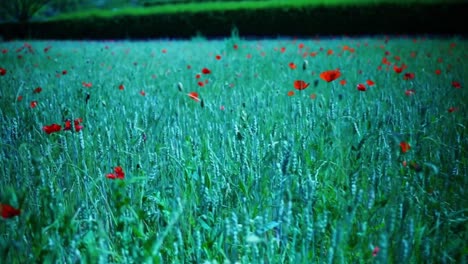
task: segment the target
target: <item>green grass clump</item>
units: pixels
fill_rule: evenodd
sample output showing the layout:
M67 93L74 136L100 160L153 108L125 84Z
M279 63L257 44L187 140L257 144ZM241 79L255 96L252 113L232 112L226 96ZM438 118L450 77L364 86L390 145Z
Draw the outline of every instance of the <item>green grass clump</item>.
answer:
M25 43L14 41L0 44L0 67L6 71L0 78L1 127L0 170L0 202L21 209L21 215L0 220L0 253L5 263L231 263L418 263L430 260L436 263L460 263L466 255L467 187L466 69L467 41L458 39L390 38L285 39L248 41L237 37L218 41L152 41L144 42L36 41ZM322 72L339 68L342 76L328 83L319 77ZM61 124L61 131L46 135L43 126ZM124 179L108 179L118 165L125 174ZM294 80L303 80L310 85L305 90L295 90ZM400 142L409 142L410 149L403 153ZM398 75L393 68L405 64L404 71ZM359 83L365 84L367 91L356 90ZM63 130L67 120L71 121L71 129Z

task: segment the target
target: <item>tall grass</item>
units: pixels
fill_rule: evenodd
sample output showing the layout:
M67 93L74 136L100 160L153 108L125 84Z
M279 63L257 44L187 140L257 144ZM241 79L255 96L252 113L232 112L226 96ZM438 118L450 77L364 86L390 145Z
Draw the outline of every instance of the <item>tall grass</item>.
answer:
M25 46L20 42L1 43L0 66L8 71L0 78L1 126L0 203L20 208L21 215L0 221L0 253L5 263L185 263L190 262L225 263L463 263L466 259L467 185L466 86L466 41L458 39L394 38L376 38L296 40L287 39L248 41L237 38L215 41L95 42L31 42ZM47 135L42 126L83 118L82 131L67 130ZM339 79L328 83L318 77L321 72L337 68L343 73ZM117 166L123 167L125 178L112 180L105 177ZM304 91L293 90L294 79L311 83ZM363 92L357 90L356 85L369 79L376 83ZM394 72L393 64L409 66L401 75ZM402 141L410 143L411 149L403 154L399 145ZM406 71L416 74L413 80L402 79ZM186 94L196 91L201 101L194 100ZM299 69L305 59L309 61L306 70ZM391 60L391 65L382 64L383 56ZM462 84L460 89L452 87L453 80ZM204 67L211 70L211 74L200 74ZM288 65L292 62L299 66L293 71ZM344 45L354 48L354 52L342 49ZM40 93L32 92L38 85L43 89ZM37 107L31 108L30 101L37 101ZM343 86L338 82L343 79L348 82ZM415 94L404 95L411 88ZM291 89L295 96L286 96ZM196 84L206 81L205 87Z

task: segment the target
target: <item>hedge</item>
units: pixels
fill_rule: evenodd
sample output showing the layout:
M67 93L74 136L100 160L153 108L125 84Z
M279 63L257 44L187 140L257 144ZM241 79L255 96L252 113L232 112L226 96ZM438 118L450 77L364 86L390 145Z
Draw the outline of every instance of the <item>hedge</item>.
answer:
M56 21L34 22L22 24L10 23L0 25L0 35L5 39L120 39L124 38L139 39L166 38L190 38L198 34L209 38L230 36L233 28L237 28L241 36L264 37L291 36L342 35L393 34L428 34L459 35L466 36L465 24L467 24L466 18L467 2L454 4L410 6L400 5L386 5L334 7L312 7L293 9L288 10L283 8L271 9L225 11L150 15L142 16L123 16L108 18L90 17L86 19Z

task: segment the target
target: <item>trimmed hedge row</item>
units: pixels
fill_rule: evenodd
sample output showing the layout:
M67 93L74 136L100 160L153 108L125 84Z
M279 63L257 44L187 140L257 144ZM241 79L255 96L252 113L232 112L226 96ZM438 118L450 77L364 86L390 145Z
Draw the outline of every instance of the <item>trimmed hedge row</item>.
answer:
M344 35L389 34L430 34L459 35L466 36L465 24L467 24L466 13L468 2L456 4L439 5L404 6L400 5L383 5L351 7L315 7L295 9L242 10L214 12L169 14L162 14L147 16L123 16L111 18L92 18L80 20L37 22L25 24L10 23L0 25L0 35L5 39L119 39L124 38L139 39L162 38L189 38L199 34L208 38L230 36L232 30L235 26L243 37L311 36L320 35Z

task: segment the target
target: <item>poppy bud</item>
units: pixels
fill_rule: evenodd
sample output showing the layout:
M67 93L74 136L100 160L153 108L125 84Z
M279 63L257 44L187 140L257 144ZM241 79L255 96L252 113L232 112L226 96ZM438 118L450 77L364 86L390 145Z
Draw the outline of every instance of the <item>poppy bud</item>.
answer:
M304 60L303 63L303 67L302 67L304 71L306 70L308 65L308 61L306 60Z
M177 85L179 91L183 91L183 84L180 82L178 82Z

